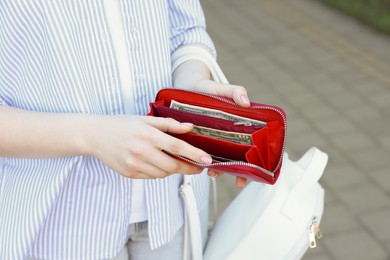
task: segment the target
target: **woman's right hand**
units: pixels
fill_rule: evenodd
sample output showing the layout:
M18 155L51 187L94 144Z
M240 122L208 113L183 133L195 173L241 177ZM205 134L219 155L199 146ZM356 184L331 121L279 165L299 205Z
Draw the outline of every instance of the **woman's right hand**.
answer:
M172 133L181 134L191 131L192 125L178 122L172 119L147 116L117 115L119 116L35 112L18 109L7 106L0 106L0 122L8 122L0 125L0 156L4 157L27 158L54 158L83 155L95 156L108 166L122 175L131 178L163 178L173 173L192 174L198 173L202 170L196 166L185 163L168 155L164 151L186 157L196 162L211 163L211 157L203 151L167 134Z
M201 168L184 162L168 155L164 151L174 154L183 156L197 162L204 163L211 163L211 157L203 151L179 139L173 137L166 133L182 134L192 130L192 124L182 123L170 118L160 118L148 116L97 116L89 126L86 132L86 154L94 156L98 158L109 167L125 177L145 179L166 177L174 173L189 174L201 173Z

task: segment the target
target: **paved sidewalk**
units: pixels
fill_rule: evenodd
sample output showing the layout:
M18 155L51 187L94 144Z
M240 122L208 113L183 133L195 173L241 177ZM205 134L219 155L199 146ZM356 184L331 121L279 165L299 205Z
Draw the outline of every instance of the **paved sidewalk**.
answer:
M324 237L317 248L309 251L303 259L350 259L379 260L390 259L390 156L390 37L377 32L314 0L202 0L206 15L208 29L218 48L219 62L231 83L247 86L252 101L280 105L286 110L288 122L287 151L295 161L311 146L316 146L329 154L330 160L321 182L326 191L325 213L321 227ZM220 211L240 192L234 187L234 178L226 175L218 180L219 203Z

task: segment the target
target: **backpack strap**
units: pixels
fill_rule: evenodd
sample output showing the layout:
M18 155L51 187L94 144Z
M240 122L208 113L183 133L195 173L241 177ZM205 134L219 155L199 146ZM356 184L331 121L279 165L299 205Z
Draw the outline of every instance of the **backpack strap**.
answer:
M203 258L203 253L201 233L200 232L201 228L197 206L191 183L192 175L183 175L183 183L179 190L184 203L185 211L185 218L184 259L188 259L199 260ZM228 81L217 63L210 53L202 47L192 45L182 47L173 53L172 58L172 72L183 63L189 60L199 60L205 63L208 67L214 81L222 83L228 84ZM216 183L215 178L211 178L212 182L214 212L216 215L217 209Z

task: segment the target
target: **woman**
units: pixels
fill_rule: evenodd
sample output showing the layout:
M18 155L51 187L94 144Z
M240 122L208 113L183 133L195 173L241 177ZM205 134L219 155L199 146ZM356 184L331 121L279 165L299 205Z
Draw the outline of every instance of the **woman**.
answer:
M167 134L191 132L192 125L163 118L146 117L149 102L153 101L158 89L172 86L232 97L241 107L250 105L244 87L212 83L207 67L199 61L188 61L172 72L170 59L180 47L193 46L207 50L215 56L214 46L205 29L204 15L198 0L150 1L105 0L95 1L43 1L33 0L23 1L3 0L0 5L0 228L0 259L128 259L154 259L159 258L182 259L183 211L178 192L184 174L195 174L193 184L204 228L207 224L208 176L198 168L170 157L163 150L184 156L199 162L208 163L212 158L206 153ZM238 186L242 186L246 180L237 179ZM216 171L208 175L219 175Z

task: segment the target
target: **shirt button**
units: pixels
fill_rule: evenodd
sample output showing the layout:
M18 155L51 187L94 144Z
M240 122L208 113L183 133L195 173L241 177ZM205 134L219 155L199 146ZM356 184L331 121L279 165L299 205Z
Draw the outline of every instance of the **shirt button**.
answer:
M131 26L131 31L132 33L136 33L137 31L137 27L133 26L132 28Z

